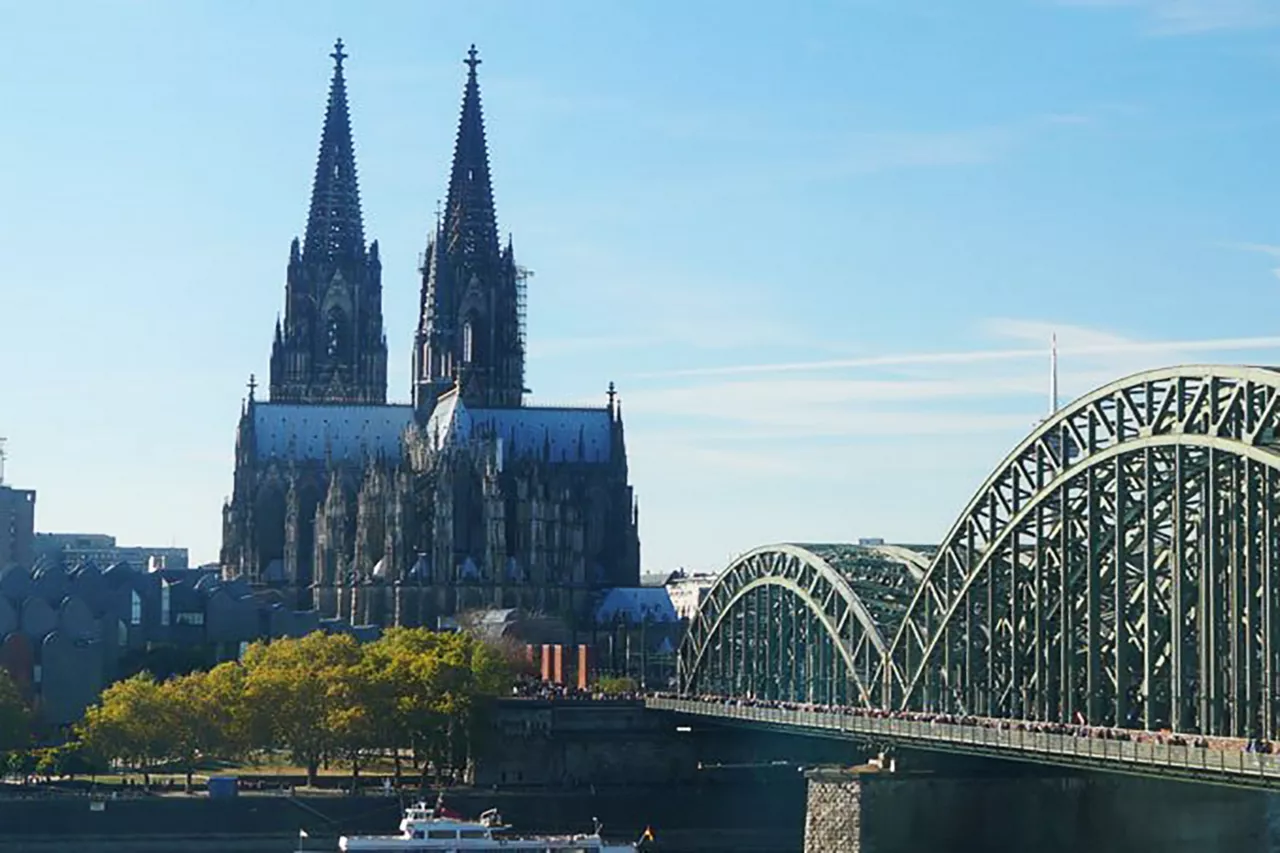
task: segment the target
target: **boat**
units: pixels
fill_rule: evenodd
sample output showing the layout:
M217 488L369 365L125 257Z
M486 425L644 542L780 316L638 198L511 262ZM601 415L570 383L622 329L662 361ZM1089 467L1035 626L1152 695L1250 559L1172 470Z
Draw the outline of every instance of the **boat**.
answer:
M406 809L399 826L400 835L368 836L341 836L338 847L345 853L500 853L604 853L630 853L642 849L638 844L609 843L602 839L598 822L591 834L521 836L510 833L511 827L504 824L497 809L489 809L472 822L450 812L438 804L433 808L421 803Z

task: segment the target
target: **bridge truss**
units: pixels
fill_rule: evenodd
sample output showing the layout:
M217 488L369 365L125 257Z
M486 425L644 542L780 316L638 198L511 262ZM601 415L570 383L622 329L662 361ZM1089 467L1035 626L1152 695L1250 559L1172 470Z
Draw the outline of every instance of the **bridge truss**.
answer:
M883 629L898 624L928 566L928 556L906 548L885 546L783 544L758 548L740 557L722 572L692 621L682 645L677 674L683 690L771 699L792 699L829 704L868 704L872 699L876 678L888 649Z
M828 558L819 547L758 549L730 565L710 594L681 648L680 683L683 690L880 707L1104 725L1280 740L1280 374L1264 367L1178 367L1139 374L1103 387L1070 405L1033 431L981 486L922 573L911 559L895 574L882 565L863 578L860 561L893 560L875 549Z

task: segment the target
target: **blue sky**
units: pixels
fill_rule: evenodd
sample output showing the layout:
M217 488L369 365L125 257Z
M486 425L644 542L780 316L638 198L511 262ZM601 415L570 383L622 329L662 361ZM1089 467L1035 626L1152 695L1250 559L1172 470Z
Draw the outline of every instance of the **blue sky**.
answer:
M9 437L8 482L38 490L38 528L108 532L131 544L187 544L198 562L217 558L221 503L230 488L234 429L249 373L265 374L271 331L282 301L289 241L303 230L335 36L344 38L367 235L381 240L393 398L406 399L418 256L446 181L468 43L477 42L499 220L530 269L530 381L539 402L602 402L610 379L621 388L647 570L720 567L735 553L765 542L856 539L937 542L987 473L1045 410L1049 333L1058 332L1065 398L1139 369L1181 362L1274 363L1280 356L1280 2L1258 0L864 0L747 8L732 2L242 2L0 3L8 72L0 76L0 434Z

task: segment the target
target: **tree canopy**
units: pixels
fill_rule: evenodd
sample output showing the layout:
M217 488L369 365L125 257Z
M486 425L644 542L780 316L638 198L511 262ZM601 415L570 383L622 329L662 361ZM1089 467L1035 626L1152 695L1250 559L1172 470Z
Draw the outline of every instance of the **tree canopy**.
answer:
M110 686L85 716L77 731L84 747L95 755L140 769L162 763L182 766L190 779L196 763L203 760L240 758L253 753L287 748L313 785L321 763L331 760L350 761L355 773L370 754L390 751L399 763L400 749L410 747L437 767L456 767L469 753L490 698L510 692L514 671L509 655L468 635L395 627L374 643L360 645L351 636L322 634L250 645L239 662L224 663L207 672L194 672L159 682L145 672Z

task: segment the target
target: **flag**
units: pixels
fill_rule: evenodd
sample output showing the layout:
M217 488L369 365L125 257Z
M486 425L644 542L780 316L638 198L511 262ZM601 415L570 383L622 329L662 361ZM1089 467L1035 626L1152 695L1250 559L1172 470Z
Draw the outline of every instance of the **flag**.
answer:
M305 829L299 828L299 838L301 839L310 837L309 836Z

